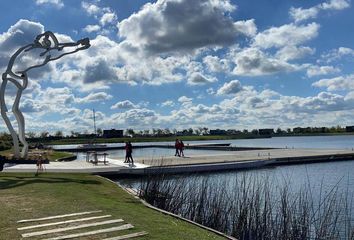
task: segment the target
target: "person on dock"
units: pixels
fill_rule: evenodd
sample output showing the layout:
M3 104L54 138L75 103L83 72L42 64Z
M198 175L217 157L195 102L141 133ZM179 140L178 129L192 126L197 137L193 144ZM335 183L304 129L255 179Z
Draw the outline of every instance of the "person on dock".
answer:
M125 151L126 149L126 154L125 161L123 162L128 163L134 165L134 161L132 155L133 149L132 145L130 141L126 142Z
M175 144L175 148L176 152L175 150L175 156L181 157L180 156L180 150L179 152L180 144L179 139L176 139Z
M181 140L179 144L179 148L180 156L184 157L184 144L182 140Z

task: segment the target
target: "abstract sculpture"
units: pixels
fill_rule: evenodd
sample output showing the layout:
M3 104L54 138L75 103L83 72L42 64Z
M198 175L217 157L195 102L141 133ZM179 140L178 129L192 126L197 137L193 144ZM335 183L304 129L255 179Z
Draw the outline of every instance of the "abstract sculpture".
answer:
M64 43L59 43L55 35L51 31L47 31L42 34L40 34L35 38L34 42L18 49L11 57L6 70L2 75L2 83L0 89L0 97L1 115L5 122L13 140L14 152L14 158L26 158L28 154L28 144L25 138L25 122L24 117L19 108L20 99L23 91L27 87L28 81L28 77L27 72L32 69L46 65L48 62L56 60L66 55L71 54L90 47L90 43L87 37L76 42ZM41 49L45 50L39 54L39 57L45 57L44 61L38 64L31 66L19 71L13 72L14 64L17 68L20 64L16 61L20 54L34 50L41 50ZM8 81L14 84L16 88L16 96L12 107L12 111L18 124L18 136L7 114L8 111L6 106L5 97L5 92ZM61 52L64 48L73 47L72 51L65 52ZM57 56L50 56L53 50L58 51L55 53L62 53ZM19 140L23 146L20 155L20 149Z

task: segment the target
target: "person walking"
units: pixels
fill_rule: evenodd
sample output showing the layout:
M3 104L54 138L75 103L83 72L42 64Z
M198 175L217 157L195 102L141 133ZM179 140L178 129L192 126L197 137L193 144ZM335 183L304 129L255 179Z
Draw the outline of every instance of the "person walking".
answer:
M184 151L183 153L184 149L184 144L182 140L181 139L179 146L180 156L184 157Z
M180 156L180 151L179 153L180 143L178 139L176 139L175 144L175 148L176 152L175 150L175 156L181 157Z
M129 163L130 159L129 158L129 142L126 142L125 145L125 150L126 152L125 159L124 163Z
M130 141L128 143L128 153L127 151L128 155L127 153L128 157L128 163L132 165L133 167L134 165L134 161L132 156L133 148L133 147Z

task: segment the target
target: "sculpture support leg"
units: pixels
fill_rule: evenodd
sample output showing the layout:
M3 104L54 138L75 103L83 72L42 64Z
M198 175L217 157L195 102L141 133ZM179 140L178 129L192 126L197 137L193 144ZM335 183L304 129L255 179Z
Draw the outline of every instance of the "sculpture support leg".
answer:
M10 120L7 115L7 109L5 101L5 90L7 82L6 78L5 80L4 78L0 89L0 101L1 111L1 115L5 122L10 132L13 142L14 152L14 156L15 158L19 158L20 157L19 142L18 137L12 125Z
M26 158L28 153L28 144L25 138L25 121L22 113L19 108L19 103L22 93L23 90L21 89L20 88L17 92L17 94L12 109L15 116L18 124L19 134L19 139L23 145L22 151L21 152L21 156L22 158Z

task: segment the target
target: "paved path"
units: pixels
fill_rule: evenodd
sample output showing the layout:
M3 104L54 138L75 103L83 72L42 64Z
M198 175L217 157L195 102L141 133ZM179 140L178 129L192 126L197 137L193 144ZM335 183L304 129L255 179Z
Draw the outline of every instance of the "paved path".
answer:
M235 151L225 152L225 154L209 155L195 155L188 158L188 149L185 152L186 157L167 157L162 159L140 158L136 159L137 162L143 162L148 165L155 166L166 166L185 165L196 164L217 163L234 162L253 161L258 160L273 159L295 157L300 157L317 156L326 155L349 154L354 154L354 151L350 150L330 149L270 149L268 150L259 150L239 151Z

